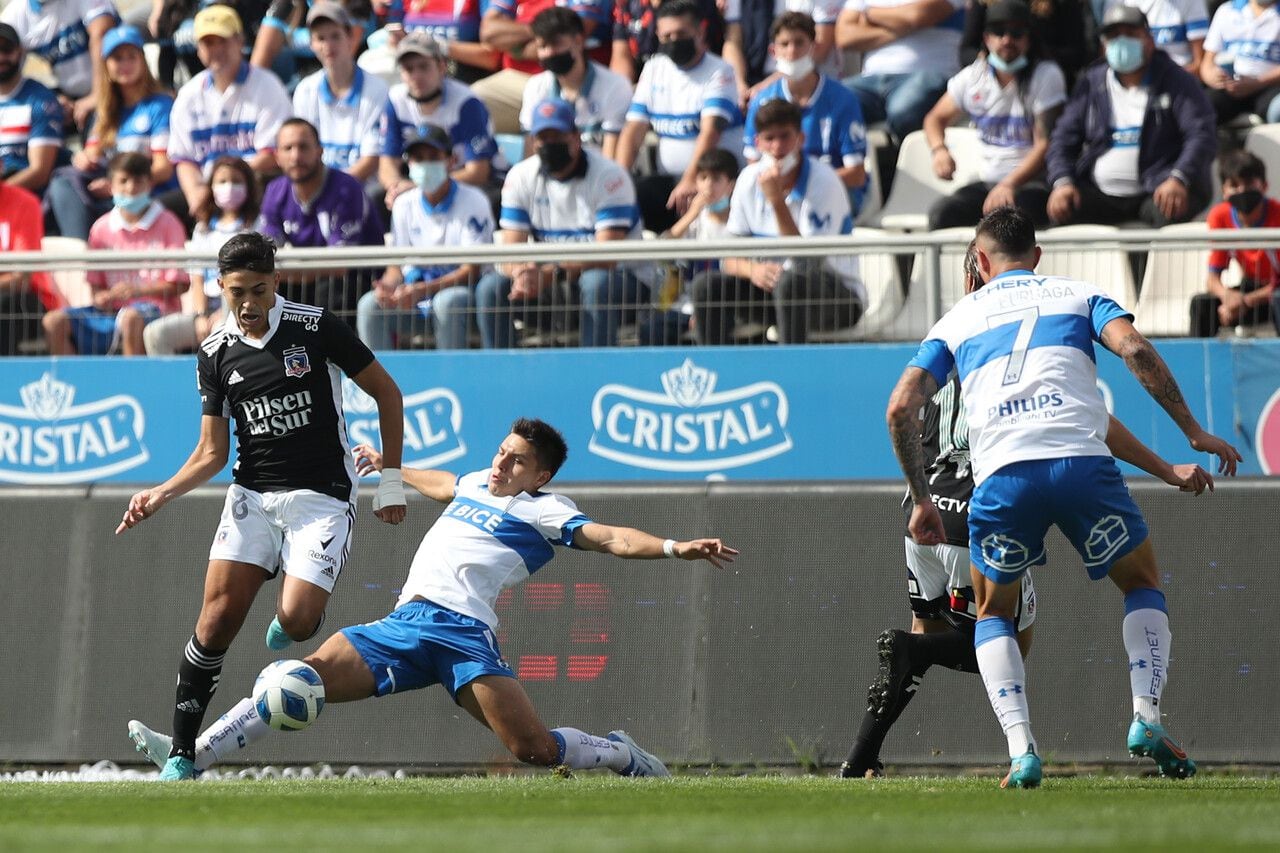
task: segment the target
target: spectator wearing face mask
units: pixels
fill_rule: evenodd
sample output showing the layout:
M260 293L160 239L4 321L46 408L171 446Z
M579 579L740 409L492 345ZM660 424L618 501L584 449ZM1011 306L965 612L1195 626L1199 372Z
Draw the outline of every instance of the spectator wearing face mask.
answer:
M431 325L437 349L466 349L474 308L473 289L483 268L477 264L424 264L389 266L371 291L361 298L357 308L357 334L373 350L405 348ZM454 147L449 133L439 126L427 125L422 135L405 146L406 169L417 191L400 194L392 208L392 246L407 248L486 245L493 242L494 223L490 204L484 193L449 176L455 162Z
M959 188L934 204L929 214L929 229L976 225L983 215L998 207L1014 205L1025 210L1040 229L1049 225L1045 211L1049 190L1044 180L1045 160L1053 128L1067 98L1063 73L1054 62L1041 59L1028 5L1021 0L1001 0L987 9L984 53L948 82L948 90L925 118L924 131L933 154L933 170L938 177L950 181L957 167L945 142L945 128L962 118L973 122L978 129L982 153L981 180Z
M1275 7L1275 0L1249 0L1222 4L1215 12L1204 43L1204 56L1200 65L1200 77L1209 88L1209 95L1219 122L1224 123L1244 113L1256 113L1270 123L1280 122L1280 14Z
M1082 75L1051 137L1047 166L1052 189L1046 209L1052 222L1062 224L1074 222L1112 224L1140 220L1153 228L1190 219L1206 206L1209 197L1210 170L1217 144L1213 110L1198 81L1156 48L1143 13L1134 7L1117 6L1108 11L1101 28L1107 63L1094 64Z
M748 110L744 138L744 153L748 162L757 162L761 156L755 145L757 113L763 104L780 99L796 104L801 110L805 153L831 166L852 195L855 208L859 206L865 182L866 131L858 98L838 82L818 72L814 57L816 28L812 17L800 12L786 12L773 23L771 49L778 75L777 79L763 88L752 100Z

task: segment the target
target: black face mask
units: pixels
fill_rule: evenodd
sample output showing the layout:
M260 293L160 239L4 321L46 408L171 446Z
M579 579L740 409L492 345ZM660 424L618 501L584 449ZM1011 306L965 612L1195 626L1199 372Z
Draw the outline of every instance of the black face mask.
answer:
M682 67L690 63L696 55L697 51L696 40L692 38L683 38L659 44L659 51L670 58L676 65Z
M563 75L569 73L574 67L576 63L576 58L572 52L567 51L560 53L554 54L540 61L541 66L555 75Z
M548 142L538 145L537 152L544 171L552 175L562 172L572 163L573 159L568 143L560 142Z
M1249 189L1228 196L1226 200L1237 213L1242 215L1253 211L1265 199L1262 191L1255 189Z

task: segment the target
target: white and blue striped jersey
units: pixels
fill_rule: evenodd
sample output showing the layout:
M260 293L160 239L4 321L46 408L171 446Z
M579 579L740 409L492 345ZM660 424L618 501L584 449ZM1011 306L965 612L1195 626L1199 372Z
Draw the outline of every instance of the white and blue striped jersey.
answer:
M1148 21L1151 33L1157 47L1180 65L1184 67L1190 64L1193 59L1190 42L1204 40L1209 30L1209 18L1205 0L1107 0L1106 9L1119 5L1133 6L1143 11Z
M465 85L451 78L444 78L441 97L436 101L434 112L424 113L408 92L407 86L402 83L391 87L380 125L381 155L397 158L402 157L405 144L421 134L423 128L430 123L448 131L454 144L454 154L462 164L478 160L493 160L498 153L489 111L482 101Z
M323 69L302 79L295 89L293 97L294 114L309 121L318 129L323 150L323 160L326 165L342 170L347 170L363 157L378 156L381 152L380 123L388 102L389 87L382 79L357 67L351 90L341 100L335 96Z
M959 68L959 49L963 31L966 0L948 0L953 8L953 13L937 25L916 30L868 52L863 57L862 74L903 74L919 72L939 72L951 75ZM869 9L895 7L915 4L918 0L847 0L843 8L864 13Z
M494 604L502 590L519 584L552 560L555 545L572 547L575 532L590 521L568 498L548 492L524 493L514 497L496 497L487 490L489 473L488 469L459 477L454 490L454 498L425 535L415 555L396 607L419 597L497 628L498 622Z
M650 58L643 68L627 116L627 121L647 121L658 137L658 167L663 174L681 176L689 166L704 117L723 119L726 125L722 131L719 147L738 155L741 150L744 119L738 105L736 79L732 67L719 56L708 52L690 69L682 69L667 56L660 54Z
M292 114L292 104L283 86L274 73L251 66L244 62L234 82L223 92L219 92L209 71L201 71L179 90L172 109L170 121L169 158L175 163L190 162L200 166L207 178L214 161L221 156L233 156L247 160L261 151L274 151L279 128Z
M834 168L853 167L863 163L866 153L866 129L859 101L856 96L837 81L821 75L817 88L807 104L802 107L802 128L805 138L805 152L821 160ZM760 107L769 101L779 99L794 102L788 82L785 77L780 77L757 93L749 105L744 136L744 154L749 161L759 159L759 152L755 149L756 116Z
M391 214L391 245L404 248L418 248L492 244L494 226L491 205L486 195L476 187L450 180L451 188L438 205L432 205L421 191L403 192L394 201ZM402 272L407 283L435 280L457 269L458 264L421 264L403 265Z
M994 278L981 289L964 297L931 329L910 365L928 370L941 387L954 367L958 373L968 426L975 484L1013 462L1083 456L1110 456L1106 443L1108 412L1098 389L1094 343L1111 320L1133 317L1099 288L1083 281L1025 271L1009 271Z
M88 95L92 87L92 59L89 53L90 43L87 25L103 15L118 19L117 11L111 0L12 0L0 15L0 21L11 25L18 33L26 50L39 56L50 64L59 89L67 95L77 98Z
M1280 67L1280 14L1274 5L1268 7L1255 17L1248 0L1231 0L1216 8L1204 44L1205 51L1215 53L1227 52L1235 56L1235 74L1244 77L1260 77Z
M62 147L64 139L64 115L56 95L46 87L33 79L25 78L9 95L0 95L0 172L7 174L23 170L29 166L29 147Z
M625 122L633 91L628 79L595 62L589 60L581 91L575 102L576 125L584 143L598 150L602 147L606 134L619 134ZM531 128L534 108L545 99L563 97L560 86L552 72L544 71L532 76L525 85L520 114L520 127L526 135Z

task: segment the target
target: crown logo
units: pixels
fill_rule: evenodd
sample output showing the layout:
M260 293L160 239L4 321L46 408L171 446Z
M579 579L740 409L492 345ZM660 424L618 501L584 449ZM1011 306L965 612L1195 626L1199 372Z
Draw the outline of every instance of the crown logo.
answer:
M69 384L55 379L47 371L39 380L24 386L20 390L20 396L25 406L35 417L49 421L55 420L72 403L75 393L75 387Z
M681 366L664 372L661 377L662 386L670 398L680 406L690 408L697 406L714 390L717 375L708 369L696 366L690 359L686 359Z

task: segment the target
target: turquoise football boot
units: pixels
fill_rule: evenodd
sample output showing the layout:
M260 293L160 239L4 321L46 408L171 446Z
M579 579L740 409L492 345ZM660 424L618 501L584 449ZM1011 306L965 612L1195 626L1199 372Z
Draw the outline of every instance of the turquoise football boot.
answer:
M1196 772L1196 766L1186 753L1167 733L1162 725L1146 723L1136 713L1128 733L1128 749L1131 755L1136 757L1149 756L1155 761L1162 776L1179 779L1185 779L1194 776Z
M1001 788L1037 788L1041 785L1042 777L1041 761L1033 749L1016 758L1012 759L1009 772L1000 783Z
M196 774L193 760L182 756L174 756L167 759L164 767L159 774L159 781L172 781L193 780Z
M284 630L281 626L277 616L272 621L266 632L265 643L268 648L274 651L282 651L292 645L294 641Z

